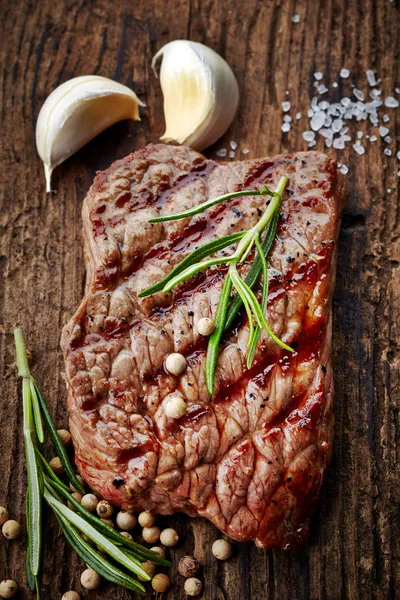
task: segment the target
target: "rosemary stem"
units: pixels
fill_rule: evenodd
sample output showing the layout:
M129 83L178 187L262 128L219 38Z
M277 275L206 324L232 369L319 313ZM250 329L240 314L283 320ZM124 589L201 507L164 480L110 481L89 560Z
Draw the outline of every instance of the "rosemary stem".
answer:
M19 376L24 377L30 377L30 371L27 357L26 348L23 330L21 328L17 328L14 330L14 334L16 353L17 361Z

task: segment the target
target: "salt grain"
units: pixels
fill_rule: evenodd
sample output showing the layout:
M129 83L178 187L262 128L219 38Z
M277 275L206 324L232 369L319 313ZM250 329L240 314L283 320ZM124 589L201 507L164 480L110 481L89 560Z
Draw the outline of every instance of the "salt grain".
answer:
M390 193L392 192L391 188L387 188L387 193L391 194Z
M329 108L330 104L329 102L324 100L319 103L318 106L320 110L327 110Z
M220 149L216 151L216 155L219 157L226 157L227 155L227 150L225 148L221 148L223 149Z
M319 85L317 89L320 95L321 93L321 95L327 92L328 90L328 88L323 84L321 85Z
M308 142L313 141L315 138L315 133L312 131L304 131L302 135L303 139Z
M236 157L235 156L235 152L234 151L230 151L229 153L229 157L232 158Z
M282 105L282 109L284 112L288 112L289 111L291 107L291 103L288 101L284 101L286 102L282 102L281 107Z
M400 88L396 87L395 89L395 93L400 94Z
M385 100L385 106L391 108L395 108L399 107L399 101L392 96L388 96Z
M310 118L314 115L314 111L311 109L309 109L307 113L308 117Z
M358 139L362 139L363 135L363 132L362 131L358 131L357 133L357 137Z
M340 169L339 169L342 174L346 175L348 173L349 169L346 165L342 164L344 165L341 165Z
M378 137L377 139L377 136L373 135L371 136L370 136L369 140L370 142L374 142L377 141Z
M384 137L384 141L387 143L391 143L392 140L390 136L389 135Z
M389 132L389 130L388 128L384 126L380 126L379 129L379 133L381 137L385 137Z
M299 14L295 14L292 18L293 19L291 19L293 23L299 23L301 19L301 18Z
M230 141L230 147L232 150L236 150L238 146L237 142L233 141Z
M333 140L333 147L336 149L344 149L345 145L344 141L340 138L338 138Z
M323 127L325 119L325 114L323 111L319 111L315 113L310 122L310 127L311 125L312 130L317 131Z
M299 111L296 115L296 120L299 120L301 117L302 116L300 112Z
M292 121L292 117L289 115L284 115L283 120L284 122L289 123Z
M384 151L384 153L386 156L390 156L392 155L392 151L388 148L387 147Z
M337 82L333 82L333 84L332 84L334 88L337 88L338 87L338 83Z
M316 145L316 141L314 140L315 141L311 141L308 143L308 147L310 148L315 146Z
M355 97L360 101L364 101L364 93L360 90L356 88L354 88L353 92Z
M291 127L292 126L288 123L284 122L281 127L282 132L284 132L285 133L290 131Z
M357 154L362 155L365 153L365 149L358 140L354 145L353 143L353 148Z
M397 155L397 158L400 162L400 151L398 151L396 157Z
M319 81L320 80L322 80L323 76L322 72L315 72L314 74L314 78Z
M242 151L242 153L246 155L250 152L248 148L244 148Z
M343 125L343 123L342 119L337 119L332 122L332 128L334 132L338 132L342 129Z
M368 82L371 87L376 85L377 83L374 72L371 70L367 70L366 73L367 78Z
M382 92L382 91L375 88L370 91L370 97L373 99L378 100Z
M385 114L384 114L382 118L383 122L387 123L388 121L389 123L390 119L389 115Z

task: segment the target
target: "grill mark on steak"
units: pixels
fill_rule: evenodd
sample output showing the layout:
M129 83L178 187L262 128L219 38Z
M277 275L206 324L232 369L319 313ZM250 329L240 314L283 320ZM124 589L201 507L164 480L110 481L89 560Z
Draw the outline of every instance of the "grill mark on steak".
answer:
M337 233L344 196L335 161L315 152L219 165L184 147L149 146L112 165L107 171L98 175L83 205L83 215L88 278L85 297L75 316L64 329L62 343L66 366L70 420L79 470L93 488L109 500L127 509L149 509L166 514L177 511L206 516L228 535L240 540L253 539L258 546L293 548L307 535L309 518L315 506L332 447L332 395L330 302L333 288ZM150 217L181 211L224 193L266 185L273 189L283 173L290 178L283 202L276 240L270 256L268 318L276 334L295 347L295 354L284 352L263 334L251 371L245 370L248 332L247 317L242 313L222 340L216 374L216 396L210 400L205 386L204 367L207 339L197 335L196 324L202 316L214 316L226 268L210 268L169 292L138 300L136 293L159 281L175 264L198 246L223 235L251 227L265 210L268 197L252 196L232 199L188 220L149 225ZM176 389L187 398L187 413L177 421L166 418L162 405L164 398ZM186 355L189 369L178 378L164 372L164 357L174 350ZM241 267L244 277L252 260Z

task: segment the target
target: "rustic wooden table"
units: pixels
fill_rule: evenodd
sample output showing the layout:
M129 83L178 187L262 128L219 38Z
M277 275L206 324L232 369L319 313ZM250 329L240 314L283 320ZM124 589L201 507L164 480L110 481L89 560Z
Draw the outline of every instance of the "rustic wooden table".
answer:
M170 39L189 38L208 44L226 57L237 75L241 92L240 112L226 137L206 154L215 158L215 151L234 139L254 157L307 148L300 132L308 127L305 116L313 92L313 72L322 71L326 83L335 81L343 65L352 71L356 85L365 86L365 69L372 68L380 75L386 94L400 84L400 0L121 0L117 2L78 0L3 0L1 4L1 96L0 325L1 361L0 504L7 504L13 517L24 520L25 469L22 436L22 414L15 369L12 330L17 323L24 327L33 355L33 369L46 394L58 425L66 424L65 387L60 375L63 368L59 343L61 329L80 302L84 283L80 211L83 198L96 170L103 169L115 159L159 138L164 129L160 87L149 66L153 53ZM400 588L399 453L400 448L398 354L400 290L399 279L399 163L384 156L380 139L360 158L350 147L337 158L349 166L348 182L349 198L341 233L336 292L334 303L334 362L336 381L336 437L332 463L309 541L298 554L258 550L251 544L238 545L234 559L219 564L209 552L217 531L207 522L179 516L167 520L180 531L187 551L195 553L204 565L205 600L393 599ZM46 196L41 164L35 151L34 128L39 109L51 90L69 77L91 73L106 75L134 88L146 105L140 123L122 122L101 135L57 170L53 181L58 193ZM47 518L43 586L43 599L58 600L67 589L79 589L82 565L63 540L54 519ZM24 539L11 543L0 539L0 578L13 577L24 586ZM300 123L287 134L281 133L281 105L287 89L293 106L304 114ZM131 595L108 586L83 598L125 600ZM400 118L397 110L397 124L391 123L393 154L399 150ZM180 579L165 598L185 598ZM183 545L174 554L175 564L184 551ZM31 598L25 587L18 597ZM333 99L335 92L331 88L324 98ZM300 14L300 22L292 23L293 14Z

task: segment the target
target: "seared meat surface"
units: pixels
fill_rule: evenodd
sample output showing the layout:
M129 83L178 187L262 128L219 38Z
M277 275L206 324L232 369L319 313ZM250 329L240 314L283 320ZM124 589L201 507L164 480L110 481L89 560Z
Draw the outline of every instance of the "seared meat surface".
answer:
M333 386L331 364L331 298L334 284L336 245L344 194L336 162L321 153L309 152L278 156L274 158L218 164L187 148L152 144L114 163L107 171L98 174L83 204L87 286L81 305L64 330L62 340L68 384L68 406L78 468L90 487L115 504L129 510L152 510L166 515L178 511L206 517L235 540L254 540L259 547L294 548L305 538L331 453L333 429ZM225 271L213 267L169 292L139 299L136 294L162 279L172 267L197 247L213 239L253 226L265 208L268 197L250 196L229 200L189 219L149 225L150 217L182 211L215 196L242 189L260 189L265 183L274 190L282 174L290 179L283 197L277 237L269 261L268 320L277 336L296 349L293 354L280 349L264 331L251 370L246 369L248 323L242 313L222 341L216 373L214 398L210 398L206 388L204 368L207 340L197 333L196 324L201 317L214 317ZM162 400L176 389L187 399L188 413L177 421L165 416ZM173 351L186 356L189 368L177 378L164 370L165 358ZM251 256L241 269L244 277L252 260Z

